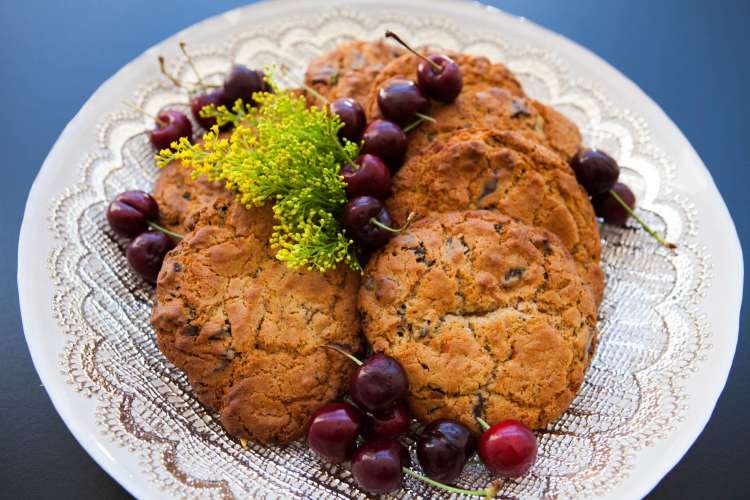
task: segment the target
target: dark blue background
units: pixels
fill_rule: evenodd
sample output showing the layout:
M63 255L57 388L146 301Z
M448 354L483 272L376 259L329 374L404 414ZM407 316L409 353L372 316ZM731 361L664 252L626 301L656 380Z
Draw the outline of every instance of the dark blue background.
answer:
M27 498L123 498L127 494L95 464L73 438L55 412L35 372L24 341L18 309L16 282L17 239L27 193L40 165L62 129L95 89L118 69L153 44L199 20L245 3L240 1L152 0L104 1L2 0L0 7L0 116L4 129L0 136L2 187L0 195L0 219L4 233L0 263L0 449L0 497ZM665 110L691 142L709 168L733 216L746 254L750 253L750 218L748 214L748 171L750 167L749 110L746 92L750 91L749 48L750 1L625 0L529 1L530 0L487 1L513 14L522 15L568 37L598 54L635 82ZM750 344L741 335L731 377L708 426L687 455L651 494L655 498L747 498L750 430L747 422L750 397ZM746 306L742 315L741 333L750 325ZM722 287L720 275L713 286Z

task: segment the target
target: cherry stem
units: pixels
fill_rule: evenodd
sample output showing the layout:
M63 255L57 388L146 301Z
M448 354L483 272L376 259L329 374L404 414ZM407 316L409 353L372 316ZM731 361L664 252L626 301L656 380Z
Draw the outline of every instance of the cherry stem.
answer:
M491 485L489 488L478 490L468 490L448 485L429 478L407 467L402 467L402 471L406 474L428 484L452 493L489 498L492 498L496 492L495 488Z
M438 74L442 73L443 68L438 64L418 52L401 39L398 35L388 29L385 33L385 37L392 38L395 40L406 49L418 57L429 63Z
M330 344L326 344L321 347L333 350L347 357L352 361L359 366L363 366L363 362L350 353L336 346Z
M405 224L401 228L395 229L388 226L382 223L375 218L374 217L370 218L370 223L384 230L394 233L400 233L406 230L412 224L416 217L416 213L411 212L408 217Z
M142 108L134 104L127 101L123 101L125 105L154 120L157 125L164 127L168 125L168 122L165 121L157 116L153 115L154 114L149 113Z
M415 121L403 128L404 134L409 132L418 126L422 123L426 121L436 122L436 120L430 116L419 113L414 113L418 117Z
M192 57L188 53L186 49L186 43L182 41L179 43L179 47L182 52L186 58L188 63L190 66L197 79L198 86L202 88L205 92L207 90L207 86L203 81L194 63Z
M490 428L490 426L485 420L478 416L477 415L476 419L480 425L485 431Z
M175 77L169 73L166 69L166 65L165 60L163 56L159 56L158 59L160 67L160 72L176 86L187 90L181 82Z
M610 189L609 193L628 213L631 216L640 224L643 229L656 239L658 243L668 249L673 250L677 248L676 244L667 241L647 224L642 218L638 216L630 206L612 189Z
M152 228L156 230L160 231L178 240L180 240L184 238L184 236L167 229L160 225L154 222L150 221L148 221L148 225Z
M313 95L317 99L327 104L331 103L327 98L318 92L313 88L309 86L303 82L298 81L289 75L289 71L288 67L284 63L280 67L282 75L291 83L298 87L299 87Z

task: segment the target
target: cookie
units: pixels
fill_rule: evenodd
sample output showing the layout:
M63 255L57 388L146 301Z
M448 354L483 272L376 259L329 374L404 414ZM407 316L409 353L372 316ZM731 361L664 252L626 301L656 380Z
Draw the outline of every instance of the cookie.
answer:
M233 193L224 188L223 184L218 182L211 183L204 177L196 179L192 178L190 169L184 167L177 162L173 162L162 169L158 176L153 189L153 195L159 205L160 223L165 227L180 234L184 234L194 229L197 215L218 200L229 201L234 197Z
M433 100L430 114L436 122L424 122L409 134L409 147L408 156L416 155L429 144L443 140L441 134L469 128L484 128L516 131L555 150L567 161L575 155L581 145L581 136L576 126L554 109L525 96L522 87L507 67L499 63L491 63L487 58L465 54L449 54L463 71L463 89L455 101L444 105ZM374 81L368 97L366 111L370 120L381 116L377 102L377 92L389 79L397 77L416 79L416 70L419 60L413 54L407 54L389 63L378 75Z
M532 428L542 428L560 416L575 398L595 349L597 337L595 307L573 261L556 236L544 229L528 226L493 211L465 211L431 216L416 222L409 231L392 239L367 265L358 301L363 331L375 352L384 352L400 360L408 375L410 387L409 403L414 415L425 423L441 418L457 419L478 433L477 415L491 424L512 417Z
M546 228L557 236L575 259L581 275L590 287L597 303L601 302L604 285L604 276L600 267L601 249L599 229L592 206L585 191L578 183L571 167L552 151L516 132L505 132L482 129L472 129L446 134L441 141L430 146L420 154L410 157L394 177L392 187L393 195L385 203L396 225L404 224L410 212L420 215L470 209L486 209L497 210L530 225Z
M339 44L332 50L312 60L309 65L305 75L305 83L330 100L346 97L354 99L364 106L372 81L384 66L389 62L403 54L403 49L386 43L382 40L371 42L356 40Z
M325 344L334 344L356 353L360 346L356 307L359 274L344 267L324 273L290 269L276 258L268 243L274 221L271 207L247 209L235 202L218 199L196 216L196 229L188 234L165 259L157 284L152 320L159 348L172 363L185 372L199 401L218 412L223 425L231 435L266 444L284 444L300 437L311 413L338 396L348 381L353 364L338 353L321 347Z

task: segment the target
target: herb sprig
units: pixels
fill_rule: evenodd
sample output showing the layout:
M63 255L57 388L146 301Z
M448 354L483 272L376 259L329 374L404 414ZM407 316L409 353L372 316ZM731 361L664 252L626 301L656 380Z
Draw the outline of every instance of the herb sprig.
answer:
M260 206L272 201L276 223L270 242L277 251L276 257L292 268L305 267L311 270L326 271L343 261L356 270L360 269L353 241L346 236L337 218L347 201L344 182L339 172L342 164L357 156L359 145L346 141L340 144L337 134L343 124L338 116L325 109L306 108L304 97L280 90L270 81L274 89L274 93L257 93L252 96L258 107L251 107L238 100L230 111L224 106L203 108L202 115L217 117L217 125L204 135L202 143L193 145L184 137L169 150L162 150L157 157L157 164L162 167L175 160L192 169L194 177L205 175L209 180L225 182L227 188L236 191L239 201L247 206ZM235 126L230 138L219 137L219 127L230 122Z

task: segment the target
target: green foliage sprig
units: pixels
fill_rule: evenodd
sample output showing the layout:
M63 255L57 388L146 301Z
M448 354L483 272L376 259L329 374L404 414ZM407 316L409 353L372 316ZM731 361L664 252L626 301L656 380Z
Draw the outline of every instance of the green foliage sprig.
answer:
M360 269L353 242L345 234L338 221L341 210L347 201L344 181L340 174L341 165L357 155L360 147L350 142L340 143L337 134L343 124L338 116L325 109L306 108L304 98L274 87L274 93L257 93L252 96L258 107L246 106L239 100L230 111L225 106L204 108L202 115L217 117L217 125L205 134L201 144L191 144L185 137L173 144L171 150L162 150L157 157L157 164L162 167L177 159L193 170L193 176L206 175L210 181L223 181L229 189L236 191L239 201L247 206L260 206L272 201L276 222L270 243L277 250L276 257L292 268L303 266L311 270L327 271L343 261L356 270ZM230 122L236 126L229 138L219 137L219 126Z

